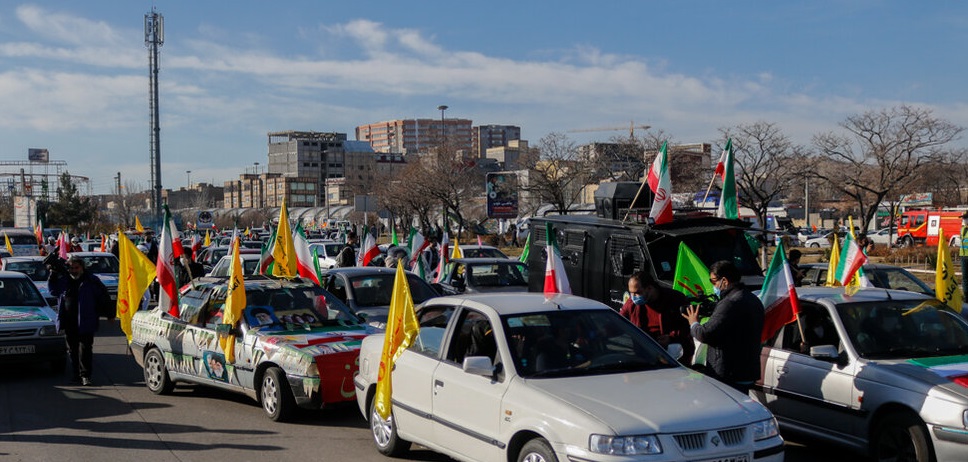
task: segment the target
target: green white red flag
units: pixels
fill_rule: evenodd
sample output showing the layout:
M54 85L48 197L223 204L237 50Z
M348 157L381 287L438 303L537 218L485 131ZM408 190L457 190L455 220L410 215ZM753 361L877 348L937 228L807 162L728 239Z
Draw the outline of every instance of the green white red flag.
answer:
M769 267L759 297L765 307L765 313L763 329L761 336L761 343L774 336L784 325L796 321L799 307L794 279L781 241L777 246Z
M293 240L296 258L297 274L301 277L307 278L319 285L321 285L316 269L316 259L311 250L308 241L302 228L301 224L298 223L293 233Z
M171 216L168 206L164 205L164 216L163 227L159 237L158 252L156 264L156 277L159 285L158 298L158 305L171 315L175 317L179 317L178 294L174 270L175 260L172 231L170 226Z
M571 289L568 281L560 251L556 242L551 224L549 222L546 227L547 259L543 292L546 296L558 293L571 294Z
M671 187L671 180L668 166L667 143L664 142L649 171L647 177L647 182L653 193L653 202L649 216L653 220L655 224L659 224L671 222L673 218Z
M717 165L716 172L720 177L722 181L722 187L719 204L717 212L717 217L732 219L738 219L738 209L734 170L734 157L731 139L728 139L719 164ZM720 165L722 165L722 173L720 174Z
M839 256L838 264L836 270L836 280L843 286L847 286L855 274L863 265L867 263L867 257L857 244L852 235L853 233L848 232L844 239L844 243Z
M375 241L373 234L367 231L364 238L362 247L360 253L359 251L357 266L368 266L372 259L379 255L380 251Z

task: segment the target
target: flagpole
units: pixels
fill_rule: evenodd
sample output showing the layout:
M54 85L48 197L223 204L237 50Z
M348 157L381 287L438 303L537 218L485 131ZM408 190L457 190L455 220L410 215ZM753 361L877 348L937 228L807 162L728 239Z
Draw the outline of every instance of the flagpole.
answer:
M647 183L647 176L646 179L642 181L638 190L632 201L629 205L629 208L623 218L622 222L625 223L633 207L636 203L640 195L643 188Z
M708 196L715 181L716 175L714 174L710 181L704 196L703 201L703 206L704 208L708 197Z

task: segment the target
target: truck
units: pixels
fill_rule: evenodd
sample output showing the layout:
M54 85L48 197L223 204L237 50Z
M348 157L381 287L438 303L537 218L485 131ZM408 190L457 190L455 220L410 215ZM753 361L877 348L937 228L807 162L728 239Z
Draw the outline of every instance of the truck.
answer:
M542 292L547 255L546 227L550 226L558 245L573 294L600 301L616 308L622 305L629 276L643 270L651 274L656 281L667 287L673 286L679 243L683 242L708 266L719 260L731 260L743 274L743 282L756 290L762 286L763 272L744 234L750 229L750 224L741 220L723 219L701 211L676 211L673 222L658 225L652 224L646 219L648 212L638 213L631 205L631 201L623 201L632 211L633 220L623 220L626 209L609 210L608 204L624 203L620 198L612 197L607 201L596 194L596 215L550 215L530 218L530 247L527 262L529 273L529 291ZM606 190L604 194L615 196L615 190Z
M897 241L900 246L907 247L917 245L938 246L939 231L943 229L945 238L950 246L959 242L963 211L918 209L909 210L902 212L897 230Z

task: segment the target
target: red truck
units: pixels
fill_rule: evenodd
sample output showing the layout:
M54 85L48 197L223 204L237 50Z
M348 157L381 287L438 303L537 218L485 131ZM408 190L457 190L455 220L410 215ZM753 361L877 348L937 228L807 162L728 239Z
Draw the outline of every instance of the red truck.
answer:
M943 229L945 238L951 246L956 244L959 240L962 221L961 215L966 211L922 210L908 210L902 213L897 232L897 242L902 246L912 246L918 244L922 244L935 247L938 243L939 230Z

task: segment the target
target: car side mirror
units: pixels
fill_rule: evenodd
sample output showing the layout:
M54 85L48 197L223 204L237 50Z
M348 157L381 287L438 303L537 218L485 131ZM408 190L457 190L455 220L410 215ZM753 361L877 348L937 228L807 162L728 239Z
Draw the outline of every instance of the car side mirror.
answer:
M836 362L839 358L839 353L837 349L834 345L821 345L819 346L814 346L810 348L810 356L821 361L832 362Z
M684 354L684 350L681 344L677 343L672 343L667 346L666 350L672 357L678 361L682 358Z
M464 358L462 366L463 371L467 373L487 377L492 377L495 372L495 368L490 358L485 356L472 356Z

